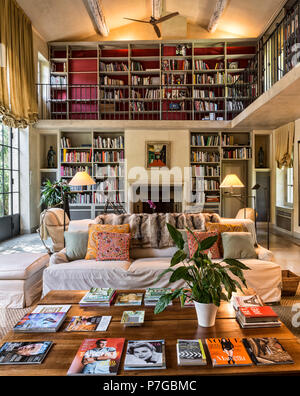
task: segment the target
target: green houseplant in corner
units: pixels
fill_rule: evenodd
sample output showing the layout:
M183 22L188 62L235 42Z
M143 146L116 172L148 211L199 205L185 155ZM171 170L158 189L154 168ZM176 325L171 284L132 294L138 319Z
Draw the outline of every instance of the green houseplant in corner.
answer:
M161 297L157 303L154 312L157 314L163 311L173 299L180 297L185 301L187 297L194 301L199 325L205 327L214 326L217 310L220 305L221 300L229 301L232 297L232 293L239 289L243 292L242 284L247 287L245 279L242 271L251 269L236 259L225 258L221 263L212 262L210 255L205 253L217 240L218 236L212 236L207 238L201 242L199 242L193 232L188 228L185 229L193 235L198 244L197 249L192 258L187 258L187 254L183 251L185 242L180 231L179 231L170 224L167 224L168 230L175 244L178 248L171 260L170 266L159 275L158 280L167 273L171 273L170 279L170 283L182 280L186 281L186 286L173 290L172 293L168 293ZM231 274L240 279L242 285L236 279L232 279Z

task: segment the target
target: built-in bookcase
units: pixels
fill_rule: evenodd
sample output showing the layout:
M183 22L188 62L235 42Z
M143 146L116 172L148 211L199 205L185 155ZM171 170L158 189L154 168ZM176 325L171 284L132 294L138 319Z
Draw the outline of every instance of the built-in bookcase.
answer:
M187 42L178 41L168 42L153 42L149 41L129 42L77 43L54 43L50 45L50 61L51 65L49 106L52 119L157 120L230 120L243 109L250 99L256 96L255 69L246 82L243 74L256 54L256 41L236 41L203 40Z
M202 203L204 208L203 210L207 212L214 212L222 214L222 192L220 188L220 184L226 175L224 164L227 162L241 161L241 164L245 164L247 171L252 168L246 163L252 160L252 144L251 133L247 132L215 132L191 131L190 136L190 154L191 176L191 192L193 197L196 197L197 201ZM248 191L249 178L247 176L246 190Z
M71 218L92 218L103 212L103 210L107 201L125 206L125 201L124 136L123 132L89 131L61 131L59 139L60 143L60 155L59 162L60 178L69 182L78 171L85 171L95 180L96 184L92 186L84 187L71 187L70 204Z

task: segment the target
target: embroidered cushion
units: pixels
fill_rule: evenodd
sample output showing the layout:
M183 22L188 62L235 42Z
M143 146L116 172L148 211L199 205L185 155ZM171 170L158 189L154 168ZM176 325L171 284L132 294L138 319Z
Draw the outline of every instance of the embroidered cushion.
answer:
M247 231L242 223L231 224L229 223L215 223L207 222L206 225L206 230L209 232L217 232L219 236L218 239L218 245L220 253L223 257L223 249L222 238L221 234L224 232L243 232Z
M190 257L192 258L198 247L198 246L197 242L193 236L190 232L187 232L188 245L189 249ZM218 233L216 232L207 232L195 231L194 229L193 233L199 242L201 242L209 237L218 235ZM210 252L212 256L212 259L217 259L221 258L221 257L217 241L212 245L213 246L209 249L202 252L206 254Z
M131 235L128 233L101 232L100 232L97 232L97 253L96 260L101 261L114 260L125 261L129 261L129 251L130 239Z
M85 258L87 260L96 259L97 253L97 233L102 232L126 233L130 233L130 229L129 224L116 225L106 224L90 224L89 227L89 236L87 250Z

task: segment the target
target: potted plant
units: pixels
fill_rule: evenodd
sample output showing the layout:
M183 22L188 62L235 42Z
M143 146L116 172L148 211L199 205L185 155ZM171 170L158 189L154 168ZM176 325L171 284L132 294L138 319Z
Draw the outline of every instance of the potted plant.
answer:
M173 256L170 263L170 267L163 271L156 280L158 280L167 273L171 273L170 280L170 284L179 280L184 280L187 286L173 290L172 293L168 293L161 297L155 307L155 315L161 312L167 307L171 300L180 297L184 303L187 297L194 301L199 325L205 327L214 326L217 310L220 305L221 300L229 301L232 297L232 293L237 291L237 287L243 292L241 284L230 276L230 274L237 276L245 287L247 287L243 272L243 270L251 269L238 260L229 258L223 260L224 266L220 263L212 262L210 254L205 253L217 240L218 236L209 237L201 242L199 242L193 232L187 227L187 231L191 233L198 243L197 249L193 256L189 260L183 249L185 243L181 233L175 228L171 224L167 224L168 230L172 238L178 249ZM183 264L178 266L179 262Z
M43 205L48 208L55 207L63 206L63 200L64 194L70 192L70 187L64 181L60 180L52 182L48 179L45 183L44 181L41 191L40 205L42 206Z

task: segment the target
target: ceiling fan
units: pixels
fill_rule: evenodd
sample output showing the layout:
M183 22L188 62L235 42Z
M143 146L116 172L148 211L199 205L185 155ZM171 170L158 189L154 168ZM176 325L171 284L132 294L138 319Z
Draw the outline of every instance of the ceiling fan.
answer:
M149 21L146 21L134 19L128 18L123 18L125 19L137 22L148 23L149 23L153 26L156 33L158 37L161 37L161 33L159 28L157 25L157 24L165 21L178 15L179 13L180 12L176 12L169 14L162 17L158 19L155 19L152 15Z

